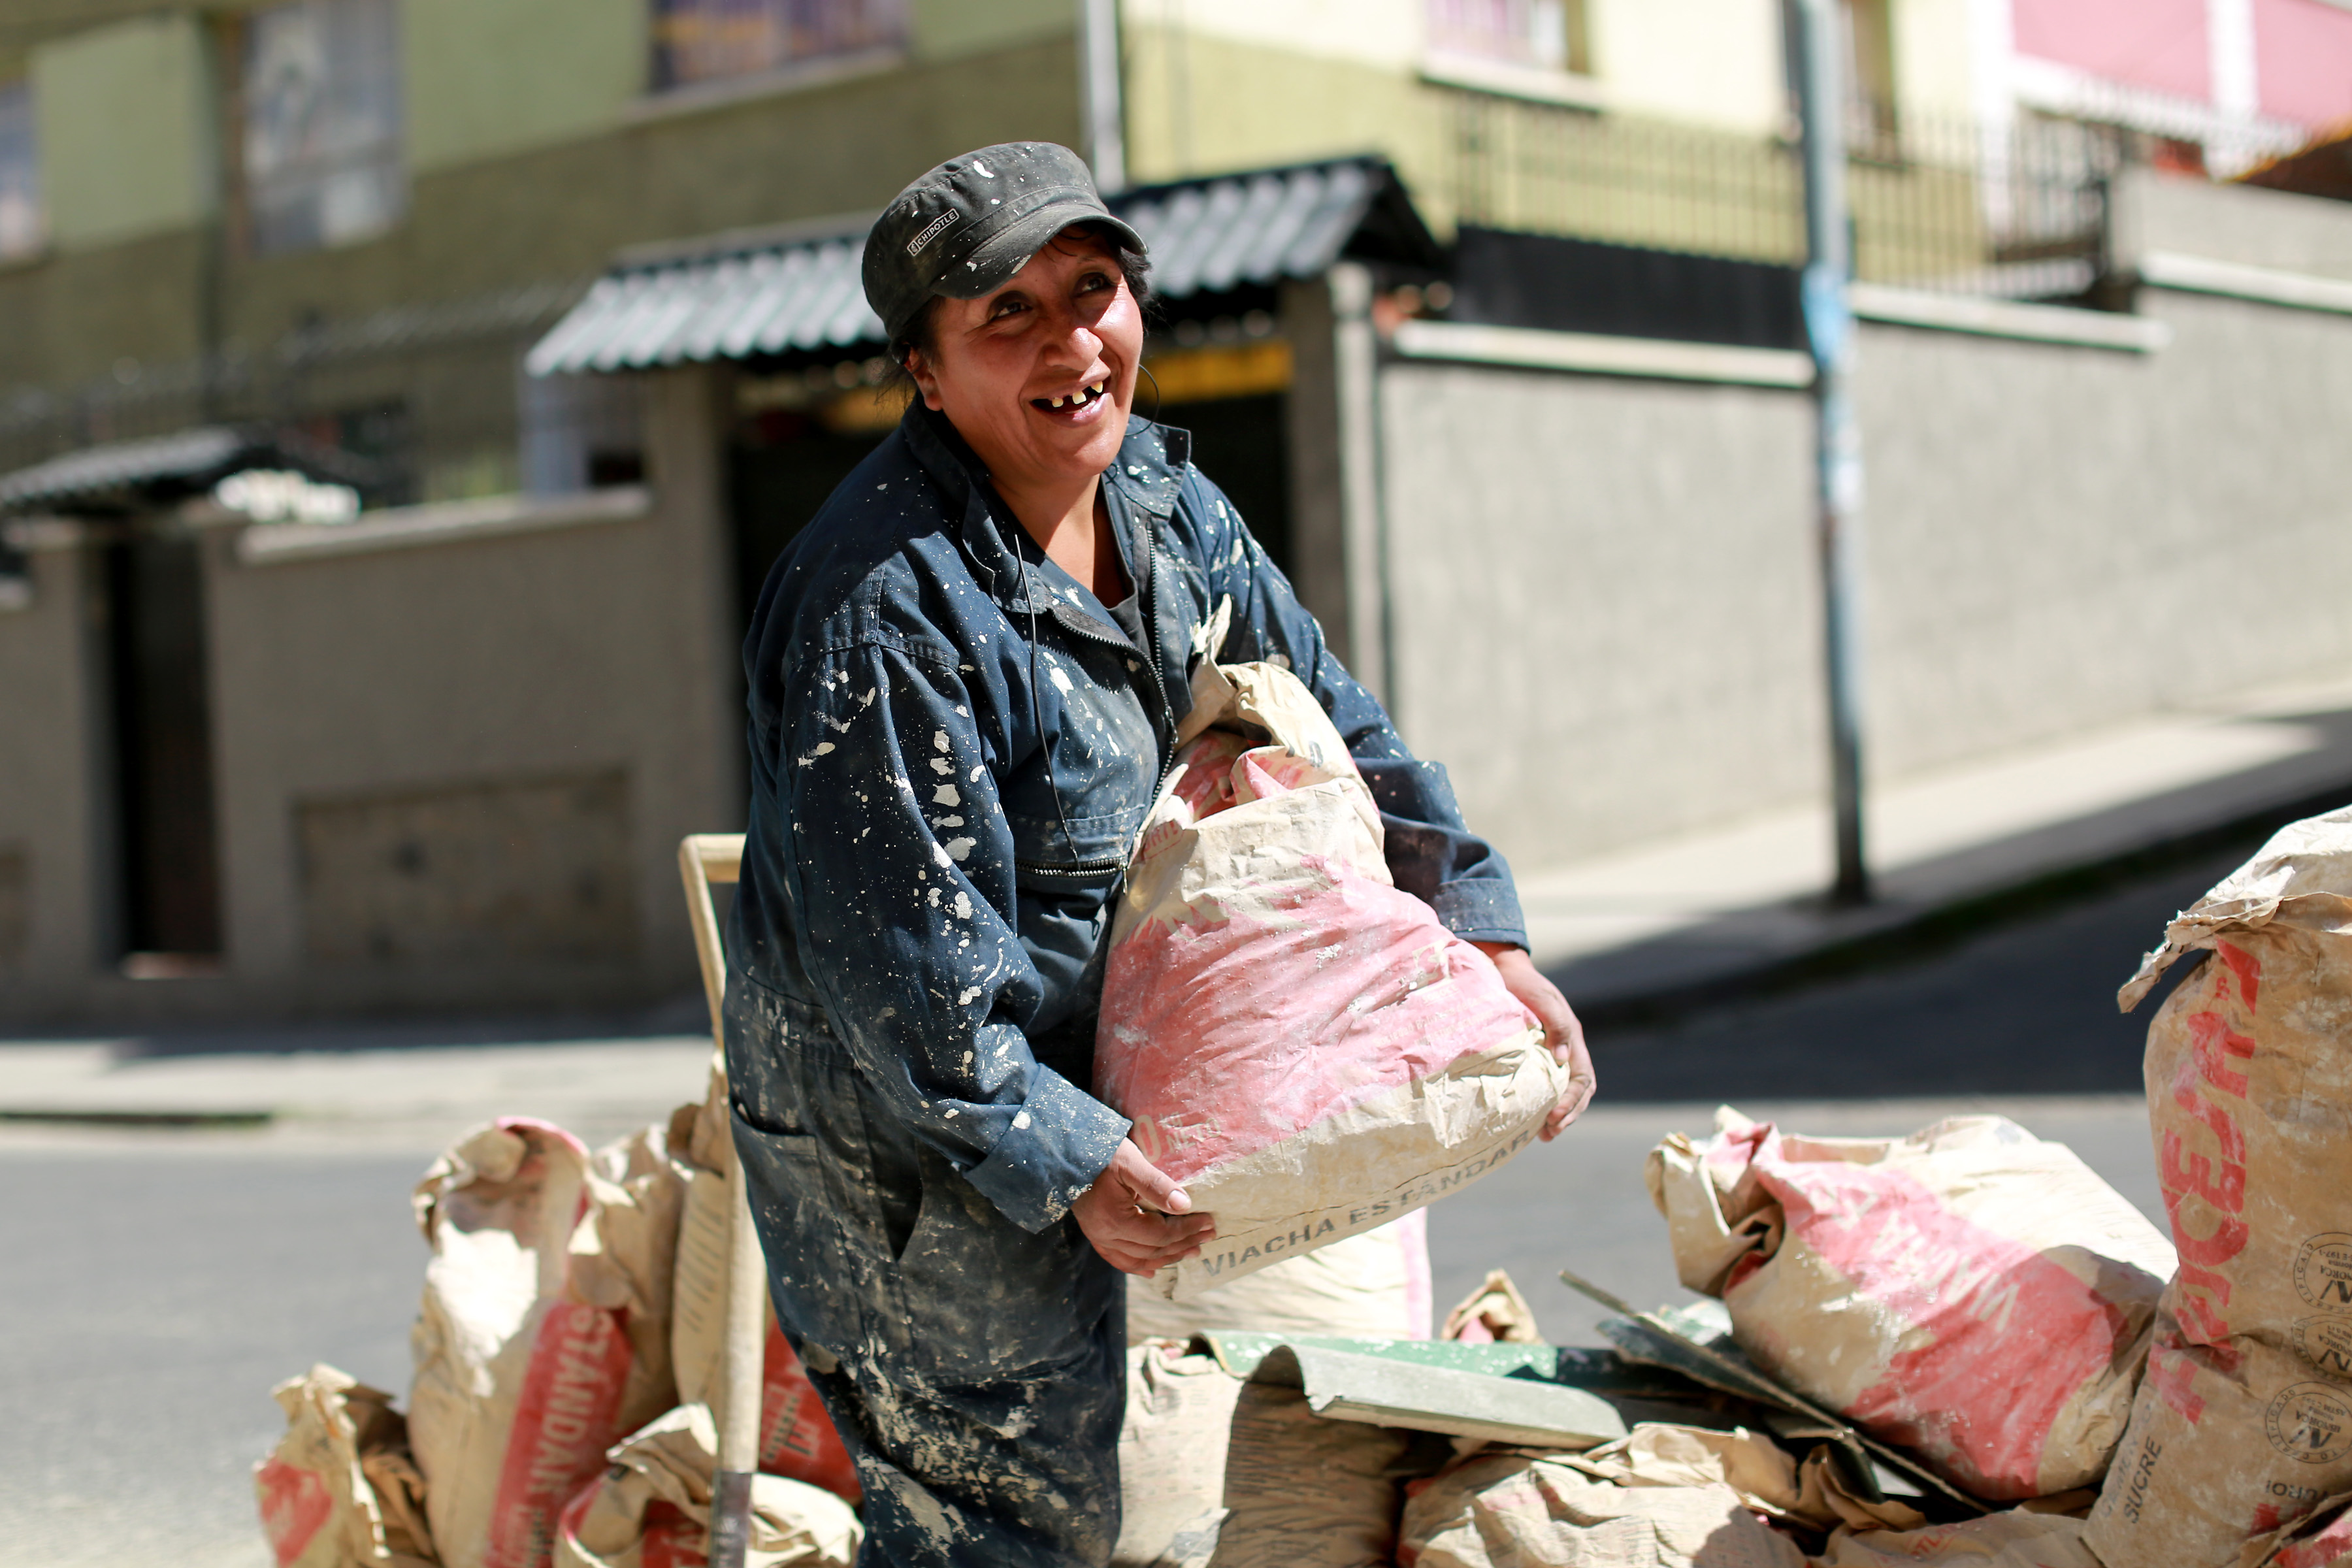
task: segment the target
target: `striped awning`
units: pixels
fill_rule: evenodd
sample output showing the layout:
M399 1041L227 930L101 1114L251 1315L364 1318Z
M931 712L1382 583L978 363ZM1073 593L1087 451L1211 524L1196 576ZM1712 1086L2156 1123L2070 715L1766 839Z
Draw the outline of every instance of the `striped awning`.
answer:
M250 468L290 469L315 480L367 488L383 479L378 465L355 456L327 448L294 434L249 426L204 426L162 437L125 440L83 448L0 477L0 514L47 511L77 514L119 512L167 502L204 491L228 475Z
M872 216L625 255L534 348L525 363L533 374L625 370L697 361L757 358L882 346L885 331L863 296L859 262ZM1153 289L1169 301L1315 276L1368 243L1385 258L1434 266L1438 250L1386 162L1369 156L1180 183L1127 192L1108 204L1140 233L1151 253Z

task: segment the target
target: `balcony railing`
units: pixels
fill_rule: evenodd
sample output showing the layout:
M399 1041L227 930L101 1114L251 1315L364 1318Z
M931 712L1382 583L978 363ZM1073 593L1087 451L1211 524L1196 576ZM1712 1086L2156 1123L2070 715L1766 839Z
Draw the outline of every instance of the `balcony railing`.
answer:
M1460 91L1447 91L1451 159L1433 201L1457 222L1749 260L1797 265L1805 256L1801 162L1794 137L1753 135ZM1859 278L1912 288L2026 299L2073 299L2091 291L2104 270L2109 181L2127 153L2122 134L2104 127L2029 117L1997 131L1961 121L1890 117L1863 108L1851 117L1849 187Z

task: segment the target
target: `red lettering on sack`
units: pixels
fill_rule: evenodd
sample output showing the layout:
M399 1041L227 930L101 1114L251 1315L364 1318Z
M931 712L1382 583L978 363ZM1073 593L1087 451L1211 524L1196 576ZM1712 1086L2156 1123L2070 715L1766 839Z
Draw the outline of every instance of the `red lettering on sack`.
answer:
M2190 1015L2186 1021L2191 1049L2177 1066L2172 1085L2173 1104L2212 1133L2220 1158L2189 1151L2180 1128L2165 1128L2159 1139L2159 1181L2175 1246L2185 1270L2204 1275L2201 1281L2184 1272L2179 1311L2202 1342L2214 1344L2230 1337L2227 1325L2212 1307L2228 1303L2226 1286L2215 1304L2198 1302L2185 1289L2219 1278L2210 1272L2239 1256L2250 1239L2250 1226L2240 1216L2245 1205L2246 1144L2243 1130L2230 1108L2201 1092L2205 1085L2242 1101L2249 1078L2231 1066L2230 1059L2249 1060L2256 1050L2253 1039L2232 1029L2220 1014L2209 1010ZM2259 972L2249 954L2222 943L2223 969L2217 971L2212 988L2218 997L2226 994L2231 974L2251 996L2259 991ZM2191 1235L2183 1217L2182 1203L2192 1196L2221 1217L2210 1235Z
M312 1470L293 1466L274 1454L257 1468L257 1483L261 1521L279 1568L286 1568L307 1551L332 1512L332 1500L320 1477Z
M2162 1194L2173 1230L2176 1250L2183 1262L2211 1268L2229 1262L2242 1251L2251 1235L2246 1222L2237 1217L2226 1217L2210 1237L2189 1236L2180 1218L2179 1203L2185 1194L2168 1187Z
M2187 1020L2192 1041L2195 1063L2204 1079L2223 1091L2242 1099L2248 1088L2248 1076L2228 1066L2224 1055L2244 1060L2252 1058L2256 1045L2251 1037L2231 1029L2220 1016L2210 1011L2193 1015Z
M2261 973L2259 962L2251 954L2230 942L2216 940L2215 950L2228 973L2236 976L2243 1003L2251 1015L2258 1009ZM2217 981L2217 994L2224 988Z
M2174 1311L2183 1325L2194 1330L2192 1341L2214 1346L2229 1340L2231 1330L2216 1308L2227 1307L2231 1294L2231 1281L2225 1277L2196 1264L2184 1262L2176 1276ZM2201 1289L2215 1298L2210 1302L2189 1292Z
M2178 1131L2167 1129L2160 1142L2160 1182L2170 1201L2193 1194L2223 1214L2239 1214L2243 1208L2246 1171L2243 1164L2224 1160L2217 1165L2204 1154L2189 1154Z
M855 1504L862 1497L855 1464L800 1361L781 1329L771 1321L764 1353L760 1470L825 1488Z
M707 1531L666 1500L655 1499L646 1509L639 1553L642 1568L704 1568L707 1563Z
M506 1447L487 1533L484 1568L544 1568L550 1560L558 1517L581 1487L602 1469L604 1449L618 1437L617 1416L632 1354L619 1312L575 1302L550 1302L537 1328Z
M2173 1343L2159 1343L2152 1346L2145 1380L2173 1410L2192 1426L2199 1424L2205 1407L2203 1400L2192 1389L2196 1364Z

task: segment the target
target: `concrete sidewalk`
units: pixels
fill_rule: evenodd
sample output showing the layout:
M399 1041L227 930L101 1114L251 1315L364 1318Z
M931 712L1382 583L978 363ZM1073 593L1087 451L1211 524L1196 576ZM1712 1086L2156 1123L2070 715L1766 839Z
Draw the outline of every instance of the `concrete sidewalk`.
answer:
M1519 879L1536 958L1582 1011L1631 1013L1717 997L1842 948L1891 937L1971 906L1986 906L2095 868L2210 843L2276 816L2352 802L2352 673L2337 679L2280 689L1878 786L1866 800L1865 838L1877 896L1866 908L1832 909L1822 896L1834 867L1830 813L1822 804Z
M1827 812L1795 811L1522 879L1538 957L1588 1016L1636 1014L1720 996L1846 946L1885 938L2092 867L2211 840L2272 814L2352 799L2352 676L2108 731L1884 787L1872 801L1869 827L1881 898L1864 910L1828 910L1817 895L1830 878ZM593 1140L618 1134L702 1093L710 1049L698 994L622 1026L541 1019L508 1024L318 1026L138 1037L0 1042L0 1137L16 1143L178 1133L189 1144L436 1150L456 1131L495 1114L544 1116Z

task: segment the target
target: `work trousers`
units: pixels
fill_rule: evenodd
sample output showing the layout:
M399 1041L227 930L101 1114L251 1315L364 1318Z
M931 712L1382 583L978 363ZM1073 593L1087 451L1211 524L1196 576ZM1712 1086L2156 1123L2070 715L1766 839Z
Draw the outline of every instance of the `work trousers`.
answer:
M940 1155L898 1128L818 1012L739 976L729 985L727 1044L735 1134L779 1318L858 1466L867 1534L860 1568L1105 1564L1120 1525L1117 1447L1125 1394L1124 1283L1067 1217L1034 1235L1011 1223Z

